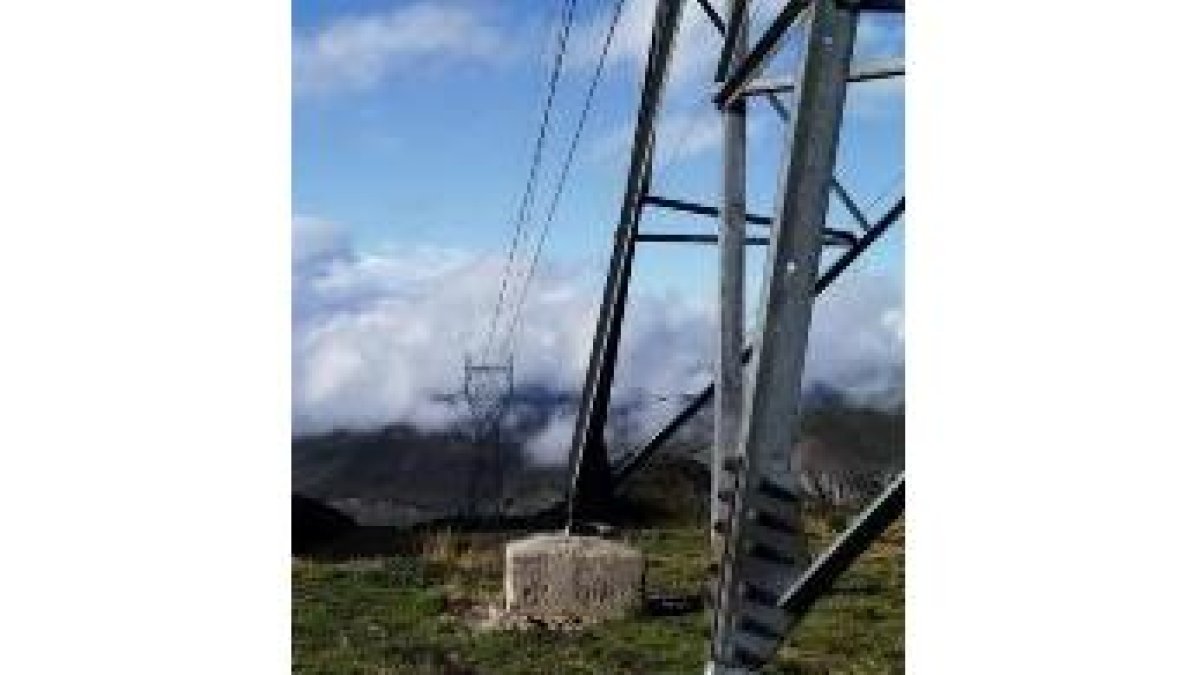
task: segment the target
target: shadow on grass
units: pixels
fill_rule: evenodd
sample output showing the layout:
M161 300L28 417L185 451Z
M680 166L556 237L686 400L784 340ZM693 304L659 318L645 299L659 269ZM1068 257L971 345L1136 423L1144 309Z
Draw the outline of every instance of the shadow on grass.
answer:
M359 524L349 515L319 500L295 493L292 498L292 554L297 558L329 562L378 556L411 555L420 552L422 543L432 533L448 531L473 535L477 539L508 539L530 533L563 530L567 519L563 502L553 503L532 514L519 516L447 516L404 527ZM662 499L663 482L651 480L653 499L636 489L619 492L613 497L604 523L581 523L576 526L579 533L612 536L627 528L645 527L650 524L693 520L692 508L681 512L677 505L693 501L688 499ZM669 483L682 495L693 488L695 476L681 477L677 472Z

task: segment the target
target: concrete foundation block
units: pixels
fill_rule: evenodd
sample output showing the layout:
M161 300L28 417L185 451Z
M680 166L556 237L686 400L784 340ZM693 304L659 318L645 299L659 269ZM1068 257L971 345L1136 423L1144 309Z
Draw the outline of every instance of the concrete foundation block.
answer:
M594 537L545 533L509 543L505 552L505 609L508 614L549 621L590 622L626 616L637 611L643 604L645 562L642 554L634 548L621 543Z

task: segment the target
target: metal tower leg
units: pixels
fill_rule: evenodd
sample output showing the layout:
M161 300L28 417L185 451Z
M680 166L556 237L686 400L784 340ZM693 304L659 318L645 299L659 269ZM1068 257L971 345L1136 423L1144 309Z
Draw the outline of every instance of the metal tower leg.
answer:
M834 0L814 0L810 37L795 81L799 83L785 162L778 189L769 267L759 315L761 323L751 366L747 414L739 442L739 460L726 545L719 576L712 661L724 667L759 668L771 658L791 623L791 615L775 605L798 569L804 568L799 522L799 494L790 477L787 459L793 450L800 403L800 386L821 253L821 233L828 206L858 13Z
M723 538L717 530L718 524L729 517L720 495L733 487L728 473L719 469L735 455L743 408L743 372L741 356L744 330L744 274L746 218L746 101L739 98L723 112L723 202L721 210L721 226L718 234L720 279L718 293L719 321L717 341L715 426L711 466L711 532L714 554L718 557L723 548ZM748 21L731 21L723 54L738 62L744 57L748 38ZM728 17L744 17L748 9L746 0L727 0Z
M657 7L634 136L629 170L613 252L570 452L569 481L567 488L568 530L578 521L602 515L612 493L612 474L603 435L607 419L613 377L616 365L626 298L631 273L642 201L649 188L654 138L654 122L660 107L673 45L677 32L683 0L659 0Z

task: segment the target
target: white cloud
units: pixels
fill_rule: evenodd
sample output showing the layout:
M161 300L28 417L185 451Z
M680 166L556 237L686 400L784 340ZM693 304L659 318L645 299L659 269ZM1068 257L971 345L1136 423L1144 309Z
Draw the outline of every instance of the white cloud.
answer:
M339 224L310 216L297 216L293 221L293 238L292 255L294 267L303 267L313 264L319 264L332 258L344 257L349 251L349 242L348 233L344 227Z
M905 50L904 14L865 13L861 18L858 26L854 57L865 60L898 57L903 57Z
M855 48L855 60L861 62L888 60L904 57L904 15L867 13L860 20ZM876 119L903 112L905 87L903 76L852 84L847 99L847 113L858 118Z
M719 35L695 2L688 2L684 4L668 77L672 82L694 84L701 73L711 76L721 44ZM648 52L657 0L628 0L615 31L608 59L610 68L628 68L639 77ZM568 57L568 64L578 68L591 68L597 60L611 19L611 7L601 4L597 12L583 21L578 29L578 39L572 39L576 46Z
M423 2L399 7L389 11L366 14L336 20L312 34L294 37L293 60L293 80L296 93L305 94L335 90L360 90L370 88L401 68L438 63L453 59L484 61L504 55L508 50L505 39L497 28L487 23L477 9L450 3Z
M573 417L561 415L555 415L543 429L535 434L525 446L526 455L536 463L547 465L560 464L564 462L564 458L571 442L574 430L575 421Z
M468 349L476 352L493 307L502 259L427 247L365 255L330 243L338 229L319 219L300 217L294 223L293 308L293 420L296 433L343 428L370 428L401 421L426 429L443 428L465 413L460 405L443 400L461 390L463 358ZM574 394L580 386L589 355L599 289L575 271L543 266L529 290L515 355L518 386L536 386L555 392ZM688 347L697 333L696 315L672 299L639 295L629 313L623 346L635 377L621 377L613 399L626 400L645 386L680 388L692 385L697 363L704 360ZM655 355L675 345L684 345L683 356L661 358ZM504 336L512 314L504 313L497 336Z
M493 305L502 260L454 250L426 247L369 254L354 252L341 228L320 219L299 217L294 220L292 393L294 433L309 433L338 429L371 429L399 421L426 430L442 430L465 418L465 405L449 398L461 390L463 357L468 349L476 350ZM679 406L678 395L695 392L710 379L713 320L711 311L670 295L643 293L630 297L612 403L637 411L621 421L625 432L643 438ZM809 380L827 382L865 402L894 401L903 363L902 298L898 280L853 273L833 287L819 304L812 337ZM600 288L578 270L543 268L531 288L515 356L517 386L574 396L578 392L589 355ZM574 419L558 414L527 443L526 452L539 461L561 461Z
M661 116L655 128L657 137L655 142L656 160L660 166L655 170L661 174L669 165L703 156L718 150L721 146L723 136L721 119L715 111L705 110L686 112L669 112ZM591 160L602 163L625 162L628 158L633 132L633 123L624 122L603 132L590 144L588 153Z
M848 92L846 104L846 113L860 119L875 120L882 120L904 112L905 100L904 77L893 77L888 79L874 80L851 84Z
M681 114L667 115L656 128L659 146L669 155L663 161L680 160L700 156L720 148L723 140L723 127L721 118L713 111L705 111L699 114L688 117Z
M889 407L903 402L904 335L903 323L904 307L903 279L897 275L884 275L856 263L822 294L814 309L805 376L806 383L831 385L857 403L870 406Z

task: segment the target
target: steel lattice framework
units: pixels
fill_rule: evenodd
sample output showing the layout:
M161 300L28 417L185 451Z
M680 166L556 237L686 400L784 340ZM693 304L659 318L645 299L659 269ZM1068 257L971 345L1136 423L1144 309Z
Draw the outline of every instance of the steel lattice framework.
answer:
M904 214L903 196L873 223L836 178L834 171L848 86L852 83L904 75L902 62L855 63L853 55L857 25L862 12L903 12L902 0L788 0L751 45L748 0L727 0L724 16L706 0L696 0L724 39L718 61L714 102L723 119L723 188L719 207L651 194L656 123L684 0L658 0L644 75L625 191L571 450L567 491L568 529L603 515L615 488L646 462L690 418L716 396L712 505L713 544L718 563L713 585L714 625L708 673L750 673L768 662L791 627L836 578L903 510L904 476L900 474L823 554L809 556L799 523L800 492L787 462L800 412L800 386L814 300ZM635 251L639 242L717 243L720 253L720 304L716 380L639 449L612 466L603 439ZM788 126L773 215L767 216L745 213L747 98L763 95ZM744 246L768 245L766 274L755 344L743 345ZM639 232L644 209L660 208L720 219L717 234L672 235ZM803 24L806 30L794 77L784 80L760 78L791 28ZM832 197L840 201L861 227L859 231L833 230L824 221ZM834 263L821 273L819 258L827 246L841 250ZM770 237L747 237L746 223L770 226Z
M489 498L493 505L493 515L500 515L503 507L505 466L501 432L505 415L514 396L513 362L511 357L503 364L474 362L469 355L464 359L463 398L468 406L470 438L480 451L467 477L467 502L471 516L478 516L477 505ZM490 450L490 455L484 452L484 448Z

